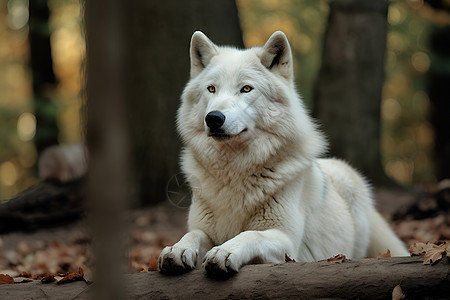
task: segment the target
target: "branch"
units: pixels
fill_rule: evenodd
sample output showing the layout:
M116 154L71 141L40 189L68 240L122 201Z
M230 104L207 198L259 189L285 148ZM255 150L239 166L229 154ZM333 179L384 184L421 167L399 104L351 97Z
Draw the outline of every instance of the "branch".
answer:
M195 270L187 274L175 277L165 276L155 272L125 275L123 285L128 288L127 298L168 299L182 298L189 299L262 298L266 299L311 298L368 298L372 299L381 298L386 299L391 298L392 292L396 285L400 285L407 298L446 298L450 293L450 259L446 257L434 265L423 265L423 257L404 257L400 258L384 258L349 260L345 261L341 264L331 264L326 261L307 263L286 263L278 265L253 265L245 266L236 276L225 281L217 281L206 277L203 270ZM10 299L23 299L24 296L39 295L43 292L51 298L63 294L70 298L77 296L77 299L87 299L91 293L92 287L80 282L63 285L32 283L0 286L0 295L5 295L6 290Z

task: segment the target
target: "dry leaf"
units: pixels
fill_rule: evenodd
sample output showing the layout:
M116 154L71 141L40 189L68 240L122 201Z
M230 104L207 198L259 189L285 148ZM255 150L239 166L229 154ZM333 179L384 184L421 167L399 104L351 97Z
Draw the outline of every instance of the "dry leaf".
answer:
M18 276L18 277L33 278L33 275L31 273L25 272L21 272Z
M433 264L441 259L445 251L446 252L448 253L446 249L448 248L448 242L445 242L439 245L438 245L431 243L414 243L414 244L410 246L409 250L412 255L424 255L424 260L423 264L428 265Z
M0 284L14 284L14 279L10 275L4 274L0 274Z
M291 259L285 252L285 262L296 262L295 259Z
M150 256L148 270L149 272L153 271L157 271L158 269L158 258L157 258L154 256Z
M54 278L56 277L50 274L48 274L44 276L41 280L41 282L45 284L46 283L51 283L55 281L56 279Z
M391 257L391 254L389 249L387 249L387 252L382 254L380 254L376 257L378 258L389 257Z
M23 277L17 277L13 278L15 283L25 283L32 282L33 280L29 278Z
M346 255L340 254L337 255L331 258L327 259L327 261L331 264L339 263L337 264L339 264L345 261L346 257L344 256Z
M393 290L392 295L392 300L400 300L405 298L405 296L400 286L401 285L397 285Z
M424 263L425 265L432 264L436 262L441 259L443 254L446 250L445 251L445 247L439 246L432 244L431 247L428 248L425 253Z
M411 255L424 255L428 246L429 243L425 244L425 243L418 242L413 244L409 247L409 251Z
M82 268L80 267L77 272L69 272L65 274L63 274L64 276L63 278L57 281L57 284L62 284L71 282L76 281L84 281L84 273Z

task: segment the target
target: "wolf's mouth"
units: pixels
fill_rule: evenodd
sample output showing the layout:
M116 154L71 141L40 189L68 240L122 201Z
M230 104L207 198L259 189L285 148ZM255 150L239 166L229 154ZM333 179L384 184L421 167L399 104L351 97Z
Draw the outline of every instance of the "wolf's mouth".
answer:
M217 140L225 140L230 139L234 137L236 137L248 131L248 129L246 128L239 133L234 135L225 133L224 131L220 129L216 130L210 130L208 134L208 136L212 137Z

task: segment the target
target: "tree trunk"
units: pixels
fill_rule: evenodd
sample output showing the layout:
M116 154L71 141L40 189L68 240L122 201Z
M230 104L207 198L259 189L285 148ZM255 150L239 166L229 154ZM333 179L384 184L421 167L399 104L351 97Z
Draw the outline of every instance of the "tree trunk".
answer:
M423 257L404 257L396 258L362 259L345 261L341 264L330 264L326 261L307 263L287 263L279 265L252 265L246 266L234 277L224 281L213 280L206 277L203 270L195 270L187 274L175 277L164 276L156 272L126 275L123 284L128 288L127 299L284 299L309 299L316 298L339 299L390 299L395 286L400 285L407 299L440 298L447 298L450 293L450 270L449 259L445 258L434 265L422 265ZM90 299L92 286L81 283L76 283L63 285L32 283L25 284L7 285L0 286L0 295L5 295L9 299L26 299L35 297L43 294L50 298L57 296L73 299Z
M330 3L330 12L328 25L324 40L322 65L319 74L316 86L314 100L314 114L323 125L323 129L329 138L331 156L345 159L377 184L384 184L388 181L381 166L380 145L380 111L382 88L384 77L384 58L386 41L388 0L336 0Z
M125 242L126 230L125 213L131 200L129 195L130 185L130 158L129 126L126 113L126 102L125 83L127 76L123 52L125 43L123 29L126 22L122 14L126 2L118 0L112 1L86 1L87 69L87 144L89 151L89 170L87 178L87 200L88 216L90 227L95 238L93 245L95 259L94 274L96 282L94 292L94 299L122 299L123 288L121 275L125 268Z
M215 42L239 46L243 45L235 1L226 0L210 1L205 0L185 1L170 0L166 1L134 1L128 1L124 12L126 20L124 31L126 71L126 94L130 121L132 125L132 143L133 163L137 171L133 180L138 183L135 188L140 204L153 204L167 200L167 188L171 179L180 172L178 167L180 143L176 130L175 119L183 88L189 78L189 44L192 33L196 30L202 30L212 38Z
M46 0L38 0L34 1L29 1L29 27L30 57L31 70L33 79L33 102L36 120L36 126L35 143L38 155L46 148L53 145L58 144L58 136L59 132L56 121L57 109L56 105L52 101L49 96L51 90L56 82L56 78L53 69L53 63L51 53L49 18L50 13Z
M450 109L450 90L449 86L450 80L450 25L443 27L435 27L430 35L431 67L428 76L428 89L432 110L431 121L435 131L435 159L436 175L438 180L442 180L446 178L450 178L450 133L449 135L450 121L449 115Z

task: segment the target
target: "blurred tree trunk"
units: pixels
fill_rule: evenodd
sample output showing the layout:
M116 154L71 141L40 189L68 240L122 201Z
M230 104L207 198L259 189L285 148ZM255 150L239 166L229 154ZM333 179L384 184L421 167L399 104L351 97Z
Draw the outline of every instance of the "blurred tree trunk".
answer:
M321 121L324 130L329 139L332 156L346 160L377 184L386 184L388 180L381 166L380 143L380 111L382 88L384 77L384 61L386 41L388 1L382 0L336 0L331 2L328 24L324 40L322 64L315 89L314 102L314 115Z
M449 116L450 108L450 90L449 86L450 80L450 26L435 26L432 31L430 37L431 66L428 75L428 93L430 98L432 109L431 121L433 125L435 133L435 160L436 174L438 181L450 177L450 120ZM434 9L445 11L450 14L450 3L443 1L427 1Z
M33 101L36 120L37 122L36 127L35 144L39 155L46 147L57 144L59 131L57 125L56 118L57 110L56 106L49 97L51 90L56 83L56 78L53 69L53 63L51 53L49 22L49 17L50 13L46 0L34 0L29 2L29 33L31 70L33 79Z
M176 111L180 103L180 97L184 86L189 78L189 44L192 33L196 30L202 30L219 44L232 44L238 46L243 46L241 31L235 2L227 0L209 1L205 0L185 1L170 0L166 1L145 1L129 0L123 13L127 21L124 29L126 72L126 94L132 131L132 157L136 170L134 180L137 184L135 192L141 204L152 204L167 200L167 187L170 180L180 172L178 167L180 144L175 125Z
M94 270L95 282L93 299L126 299L125 289L122 276L125 272L125 254L127 230L125 213L132 200L129 195L130 185L130 174L132 170L130 163L129 125L126 110L127 95L125 94L127 73L124 51L126 37L124 29L128 22L123 13L127 3L121 0L97 1L86 1L85 7L87 46L86 50L87 58L87 132L86 136L90 157L86 189L89 224L95 239L93 246L95 259Z

